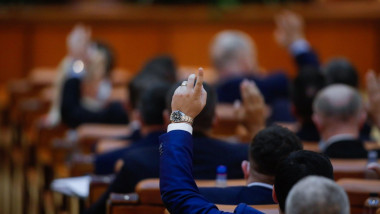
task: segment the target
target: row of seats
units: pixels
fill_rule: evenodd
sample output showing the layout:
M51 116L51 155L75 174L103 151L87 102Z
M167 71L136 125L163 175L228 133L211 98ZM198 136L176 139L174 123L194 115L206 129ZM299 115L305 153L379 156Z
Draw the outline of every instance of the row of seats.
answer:
M46 69L36 69L25 79L11 83L9 87L9 105L3 109L3 115L7 116L2 125L10 127L11 136L11 145L7 148L9 153L7 161L11 162L11 178L18 189L19 194L11 194L18 198L25 198L21 202L35 211L30 213L37 213L41 210L49 210L53 213L62 210L68 210L72 213L79 213L80 207L86 206L78 204L77 199L70 197L65 199L65 196L51 193L49 189L50 182L55 178L84 175L93 172L92 156L95 144L101 140L128 134L132 131L128 125L112 125L86 124L77 128L75 132L69 131L67 127L61 124L53 127L47 126L43 123L43 116L47 111L52 99L51 87L54 81L54 71ZM368 160L332 160L335 178L349 193L353 213L358 213L363 204L363 198L367 198L369 191L375 191L380 193L378 182L363 180L368 175L365 169ZM158 188L158 180L148 180L140 183L133 194L124 195L112 194L109 200L109 213L163 213L164 211ZM230 114L232 106L219 105L217 111L220 120L219 125L213 131L214 136L224 138L231 135L235 135L238 131L237 122ZM111 179L94 176L90 185L90 193L87 201L87 206L92 203L105 191ZM113 89L122 97L127 98L124 86L129 78L125 71L115 76L115 82L120 86ZM304 142L305 149L319 151L317 143L313 142ZM244 181L229 181L229 185L245 185ZM277 206L260 208L256 205L255 207L264 210L277 210ZM199 182L199 185L214 186L213 180L205 183ZM368 142L365 147L370 148L378 145ZM221 209L228 211L231 207L221 206ZM372 186L367 190L366 185ZM19 201L19 199L12 199L12 201ZM14 213L22 213L21 210Z

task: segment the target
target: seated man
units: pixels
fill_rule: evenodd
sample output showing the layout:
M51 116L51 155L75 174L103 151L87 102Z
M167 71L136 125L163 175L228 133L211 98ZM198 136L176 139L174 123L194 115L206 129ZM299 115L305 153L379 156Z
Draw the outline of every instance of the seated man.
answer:
M218 101L222 103L232 103L236 100L241 100L239 88L240 83L246 78L255 82L263 95L266 103L272 108L271 115L268 121L293 121L294 119L290 113L289 93L288 92L289 83L288 79L283 71L279 71L265 72L261 70L254 42L249 35L243 32L235 30L226 30L217 34L212 42L210 52L214 68L219 73L219 80L216 87L218 96ZM290 12L283 12L276 17L276 24L277 28L275 32L276 38L278 43L288 49L294 57L298 67L309 66L319 67L319 63L318 58L311 48L304 35L302 18L297 15ZM267 75L263 74L271 73Z
M273 204L272 193L275 171L279 163L285 159L290 153L298 150L302 150L302 145L299 139L290 131L279 126L273 126L259 132L254 138L249 147L249 162L245 161L242 164L242 169L247 180L247 186L239 186L220 188L212 187L199 189L201 194L210 201L217 204L230 204L232 205L242 203L253 205L258 204Z
M170 213L221 213L214 204L210 202L200 194L192 174L192 168L193 144L191 136L193 130L191 121L187 117L194 118L202 111L206 103L207 94L202 86L203 80L203 71L199 70L197 80L194 87L195 75L190 75L186 85L184 84L177 88L173 96L171 107L174 112L181 112L184 114L172 121L173 123L168 126L168 133L160 136L160 188L162 200ZM286 173L287 176L277 178L278 174L276 171L275 184L275 196L279 197L280 207L285 207L280 203L285 203L286 196L288 192L281 192L281 194L277 194L277 189L282 190L290 189L299 179L308 175L320 175L333 179L333 173L332 166L328 158L313 152L301 150L294 152L281 163L282 167L278 166L278 169L285 168L294 169L294 174ZM235 210L235 213L262 213L244 204L239 204Z
M216 96L211 87L205 84L205 88L208 92L207 103L205 107L199 115L194 121L194 163L193 174L196 179L215 179L216 170L219 165L226 165L228 172L228 178L234 179L243 178L244 174L241 170L241 165L242 161L247 159L248 153L248 146L245 144L233 144L229 143L209 137L209 133L214 119L216 102ZM129 151L124 154L123 159L124 164L107 190L95 204L88 209L87 213L106 213L106 202L111 192L124 193L134 192L136 184L140 181L147 178L159 178L159 144L154 144L154 146L135 149ZM171 99L167 99L167 106L170 108ZM174 91L167 98L171 98ZM154 105L146 104L154 107Z
M110 76L112 71L114 62L113 53L107 45L99 42L93 42L86 52L88 52L88 60L84 68L83 61L81 66L72 66L73 72L65 75L59 99L61 100L54 105L59 105L61 121L71 128L75 128L84 123L98 123L121 124L127 124L129 120L125 107L121 102L115 101L109 101L111 90Z
M319 214L350 214L350 206L347 194L345 193L344 189L331 180L320 176L308 176L297 183L291 190L286 200L286 213L297 214L304 214L308 213Z
M321 151L331 158L367 158L367 152L362 142L359 138L360 127L363 125L366 120L366 116L360 95L355 89L349 86L341 84L337 84L335 85L331 85L319 92L313 103L313 120L316 125L321 137Z
M129 146L112 151L96 156L94 164L95 166L95 174L110 174L114 172L114 166L118 159L122 158L127 151L138 148L158 145L158 136L160 136L165 129L165 125L162 116L163 112L165 108L165 97L171 86L170 84L162 83L151 86L151 88L145 91L141 98L141 103L138 108L139 112L139 119L138 119L140 126L139 132L141 136L141 139L132 142Z
M313 101L319 90L321 90L325 85L325 80L319 69L315 67L303 67L298 71L298 75L296 77L293 81L291 89L292 107L293 115L295 116L298 123L299 127L296 132L297 136L303 141L307 141L318 142L320 139L319 134L315 125L312 120L313 108L312 110Z

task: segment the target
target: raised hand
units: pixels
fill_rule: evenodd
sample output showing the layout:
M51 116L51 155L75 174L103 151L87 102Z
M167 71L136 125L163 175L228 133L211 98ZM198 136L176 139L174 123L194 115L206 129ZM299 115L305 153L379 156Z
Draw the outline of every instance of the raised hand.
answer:
M304 39L304 28L303 30L304 25L302 17L290 11L287 11L287 10L275 16L276 30L275 28L274 35L275 39L280 46L288 47L295 41L300 39Z
M88 45L90 44L91 38L91 29L81 24L77 24L74 28L70 33L67 38L67 46L70 57L71 56L78 59L81 59L85 57L87 52Z
M247 136L243 137L245 141L251 141L258 131L265 127L266 113L266 109L263 97L260 92L256 85L253 81L244 80L240 85L240 89L242 97L243 105L243 115L240 115L241 119L242 119L242 123L247 130L248 131Z
M203 69L199 67L198 71L198 75L196 76L193 74L189 75L188 79L186 84L183 84L176 89L173 95L171 106L173 111L179 110L180 111L194 119L202 110L206 104L207 93L203 87Z
M377 78L373 70L369 70L366 74L366 85L369 101L369 114L373 121L377 126L379 129L380 127L380 74Z

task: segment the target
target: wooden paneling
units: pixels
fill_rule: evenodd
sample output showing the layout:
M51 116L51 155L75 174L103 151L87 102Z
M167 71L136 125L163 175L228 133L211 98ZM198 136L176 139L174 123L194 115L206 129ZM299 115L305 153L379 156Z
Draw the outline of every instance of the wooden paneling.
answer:
M75 23L81 22L92 27L93 33L93 38L108 42L114 49L117 56L117 66L125 68L133 72L137 72L148 58L164 53L172 54L177 60L179 65L201 66L210 67L209 50L209 44L214 35L219 31L226 29L237 29L245 31L255 39L258 52L260 66L267 70L282 69L291 75L295 74L296 69L287 50L277 45L274 40L273 35L274 26L273 15L284 8L279 6L260 6L249 5L228 10L219 9L207 6L171 6L148 7L125 5L108 5L87 4L83 5L49 6L0 7L0 48L0 83L27 75L30 70L35 67L56 67L66 52L66 37ZM323 3L306 5L300 4L292 4L285 6L305 16L306 26L306 36L320 56L323 62L334 56L345 56L353 62L362 74L370 67L380 71L380 51L379 47L380 35L378 20L380 20L380 2L364 3L359 2L347 3Z
M18 78L23 76L22 72L24 64L23 62L24 58L24 32L22 27L7 25L5 24L0 27L0 82L4 82L13 78Z

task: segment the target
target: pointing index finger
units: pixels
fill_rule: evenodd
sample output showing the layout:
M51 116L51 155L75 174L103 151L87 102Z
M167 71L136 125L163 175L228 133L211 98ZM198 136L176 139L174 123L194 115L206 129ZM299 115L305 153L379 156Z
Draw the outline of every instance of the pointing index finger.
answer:
M187 87L190 91L194 86L195 78L195 74L190 74L192 75L189 75L187 83Z
M194 94L196 95L200 95L202 91L203 85L203 77L204 73L203 72L203 68L199 68L198 71L198 73L196 83L194 90Z

